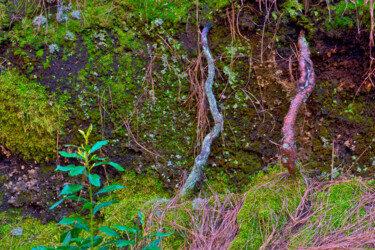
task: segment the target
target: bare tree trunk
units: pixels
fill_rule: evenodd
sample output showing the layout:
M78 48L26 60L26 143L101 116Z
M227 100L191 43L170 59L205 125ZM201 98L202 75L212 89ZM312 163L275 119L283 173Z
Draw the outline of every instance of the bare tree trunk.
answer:
M298 45L300 52L298 59L299 63L300 76L299 81L297 85L298 91L295 97L291 102L289 110L287 114L284 119L284 122L282 130L283 136L281 148L281 162L283 167L287 168L290 174L294 175L296 171L296 159L297 155L294 137L295 137L295 133L294 128L295 122L300 106L305 103L307 99L311 93L315 85L315 75L312 62L310 58L310 53L307 42L304 36L304 32L301 30L298 41Z
M212 88L213 83L215 74L215 68L214 61L210 53L207 42L207 34L211 26L210 24L207 24L202 31L201 38L203 50L205 56L208 64L208 76L205 83L205 90L206 94L209 104L211 113L214 119L215 124L213 128L209 134L205 136L202 146L201 153L196 157L194 165L192 170L187 180L181 190L181 194L184 195L191 190L199 179L204 168L208 157L210 152L210 148L213 140L217 138L222 128L223 124L223 116L218 110L215 97L213 93Z

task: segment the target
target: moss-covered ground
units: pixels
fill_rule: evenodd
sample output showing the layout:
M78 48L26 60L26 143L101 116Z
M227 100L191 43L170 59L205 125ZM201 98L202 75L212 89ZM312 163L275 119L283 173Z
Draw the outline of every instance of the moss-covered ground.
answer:
M231 248L257 248L274 240L277 235L291 248L314 246L308 241L315 237L324 238L327 231L345 228L355 218L349 216L343 221L337 217L337 210L352 211L362 195L369 191L358 178L348 182L343 181L314 191L310 196L314 213L307 222L294 229L292 238L281 233L290 230L291 215L297 208L307 187L304 179L291 180L285 179L279 168L269 169L269 175L257 172L277 163L279 155L277 143L281 140L281 127L291 99L295 92L298 68L293 50L300 29L306 30L317 78L315 90L301 111L296 123L298 157L304 168L315 169L322 180L330 179L332 165L335 178L348 172L350 177L371 175L374 171L375 160L373 147L374 129L374 104L373 68L369 37L371 18L369 5L363 1L337 1L328 5L324 2L314 5L294 0L281 1L274 5L269 2L230 1L120 0L108 1L94 0L74 2L66 14L70 18L62 23L56 20L57 6L52 3L38 6L38 1L8 1L0 4L0 144L16 158L26 168L12 177L0 179L0 184L19 179L31 164L39 167L43 173L52 172L56 164L69 163L55 157L64 144L79 144L78 129L94 126L93 141L110 140L110 147L99 152L131 171L115 180L129 188L114 194L120 201L116 206L105 211L102 224L120 223L130 226L139 226L137 220L138 210L146 212L147 201L159 198L170 198L181 182L185 171L189 171L199 150L202 139L213 124L202 89L206 74L206 65L201 53L198 28L210 21L213 25L208 37L209 46L215 59L216 71L214 90L220 110L224 116L224 126L220 138L214 142L201 187L203 191L209 193L207 183L219 194L246 193L246 198L238 219L240 230ZM55 244L54 239L45 238L44 228L55 230L51 224L41 226L31 218L13 219L1 213L1 244L7 247L29 246L31 241L42 245ZM187 244L186 234L180 233L167 238L163 246L167 249L176 249ZM10 231L18 225L25 230L21 238L10 237ZM191 221L182 208L179 223L187 227ZM37 15L48 17L46 25L32 25ZM329 221L322 233L316 233L321 220ZM364 218L366 207L356 212L356 219ZM72 18L71 11L80 11L81 19ZM35 207L26 205L27 209L41 210L48 206ZM3 159L0 159L0 171L5 175L11 173L2 169ZM37 225L37 233L28 229L33 224ZM352 235L348 230L343 235ZM173 230L169 223L167 229Z

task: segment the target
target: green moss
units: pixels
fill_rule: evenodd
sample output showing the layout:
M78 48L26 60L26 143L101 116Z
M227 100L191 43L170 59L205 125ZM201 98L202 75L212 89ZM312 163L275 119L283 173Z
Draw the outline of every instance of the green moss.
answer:
M4 212L0 214L0 246L4 249L30 249L38 245L55 245L58 243L60 234L61 234L62 230L61 228L56 226L54 222L51 222L47 224L43 224L38 220L31 218L22 218L22 216L15 214L11 214ZM22 228L23 232L22 236L12 236L12 230L17 228Z
M44 53L44 51L45 50L41 49L37 51L36 56L40 58L42 58Z
M290 180L286 179L284 174L280 174L280 167L276 166L267 175L262 172L255 176L248 188L244 204L238 216L238 222L240 226L240 231L236 238L231 244L230 249L256 249L260 247L271 234L273 230L279 230L289 219L290 212L296 209L303 194L305 187L303 180Z
M137 212L147 208L146 202L159 198L169 198L170 194L164 190L161 182L155 178L151 176L138 175L134 172L126 172L121 178L121 180L115 183L125 186L126 188L120 191L115 191L112 198L118 199L120 203L107 208L106 208L104 213L106 225L121 224L130 226L134 226L134 219L139 216Z
M55 156L56 152L56 132L58 127L63 127L66 111L61 102L57 102L53 97L48 98L45 89L34 82L30 82L25 76L20 75L14 71L7 71L0 76L0 138L7 148L15 152L20 152L23 157L40 161L48 160Z
M314 201L312 209L312 213L314 213L305 224L305 225L292 235L289 246L293 249L301 247L307 247L312 246L313 239L322 238L326 237L328 233L330 233L341 229L343 234L349 234L353 232L349 225L358 221L367 214L363 206L358 207L365 192L368 191L368 186L366 187L363 182L356 179L349 181L343 181L333 185L329 185L315 193L311 199ZM349 211L353 211L350 216ZM371 185L371 181L367 183Z

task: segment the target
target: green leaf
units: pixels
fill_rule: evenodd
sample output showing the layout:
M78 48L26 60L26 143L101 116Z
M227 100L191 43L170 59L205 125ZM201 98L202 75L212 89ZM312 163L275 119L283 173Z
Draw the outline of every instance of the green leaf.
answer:
M102 147L108 143L108 141L106 140L104 141L99 141L95 143L95 145L91 148L90 153L90 154L94 152Z
M79 238L72 238L71 242L74 242L78 244L76 245L81 245L84 240L85 239ZM73 230L77 229L78 230L77 228L73 229ZM82 229L78 229L80 230L82 231Z
M82 197L80 197L76 195L72 195L65 197L68 198L74 201L86 201L87 203L87 199L86 199Z
M94 167L102 165L106 165L106 162L98 162L100 163L96 163L95 162ZM94 156L94 158L95 158L95 157ZM96 158L96 160L97 160L97 159ZM107 165L108 165L108 164L107 163Z
M141 224L144 225L144 215L141 213L143 212L137 211L138 215L139 215Z
M118 233L114 230L107 226L101 226L103 227L99 227L98 230L112 237L120 238L118 237L120 237Z
M100 182L100 176L96 174L89 174L89 180L91 184L95 186L100 187L101 183Z
M148 249L148 250L155 249L159 249L161 248L157 247L160 242L161 242L162 238L159 238L159 239L152 241L149 245L144 248L143 249L143 250Z
M109 165L113 167L119 171L125 171L119 164L112 162L108 162L108 166Z
M83 229L76 228L74 228L65 232L60 235L60 243L64 241L65 238L70 231L71 235L71 242L76 242L77 240L78 239L83 240L77 237L79 236L79 235L82 230Z
M55 170L55 171L59 171L58 170L66 172L66 171L70 171L76 167L76 166L72 164L73 165L63 166L58 165L56 169Z
M100 210L101 208L110 206L110 205L114 203L118 203L118 200L114 200L112 201L100 203L94 208L93 213L94 214Z
M172 233L163 233L159 232L157 233L152 233L147 235L146 237L164 237L169 236L174 234Z
M100 162L93 165L95 166L104 165L109 165L113 167L119 171L126 171L118 164L113 162L109 162L103 161L104 162Z
M85 166L76 166L74 169L70 170L70 176L75 176L81 174L83 174L84 169L85 171Z
M93 242L93 246L91 246L91 238L89 237L85 239L82 243L80 247L85 248L94 247L99 245L103 240L101 236L94 236Z
M36 248L32 247L32 250L46 250L55 249L51 247L40 246L36 246Z
M84 205L83 208L84 209L88 209L89 210L95 206L95 204L93 203L91 203L87 201Z
M133 245L136 243L134 241L124 240L119 240L117 245L115 246L118 247L122 247L126 246Z
M60 200L54 204L49 208L50 210L54 208L63 202L66 198L67 197L63 198L64 199Z
M96 160L104 161L108 159L108 157L104 158L100 158L96 156L95 156L91 159ZM98 164L94 164L97 165L101 165L104 163L96 163Z
M58 170L66 172L67 171L71 172L68 174L71 176L73 176L78 175L83 173L83 172L85 168L85 166L77 166L73 165L70 165L66 166L59 166L54 170L56 171Z
M79 250L79 248L74 246L68 245L70 246L59 246L55 248L53 248L51 249L58 250ZM72 241L70 242L73 242L73 238Z
M156 246L146 246L146 247L141 250L160 250L162 249ZM153 243L152 241L150 244Z
M56 224L57 226L58 224L65 225L69 225L82 222L85 221L82 218L78 217L65 217Z
M79 223L75 223L74 226L79 229L82 229L90 233L90 231L88 225L85 223L77 222Z
M125 188L124 186L118 185L114 184L116 185L111 185L107 186L100 190L96 193L95 194L105 193L120 189Z
M59 154L64 157L69 158L83 159L83 157L75 153L69 153L64 151L60 151Z
M129 228L125 226L121 225L114 225L113 227L122 231L126 231L131 232L135 234L137 234L137 229L133 228Z
M71 236L71 232L69 231L66 236L62 244L62 246L68 246L70 242L72 237Z
M84 197L79 197L75 195L72 195L65 197L61 200L60 200L51 206L49 209L53 209L54 208L63 202L64 200L69 199L73 200L74 201L86 201L87 203L87 199L83 198Z
M80 190L84 187L83 185L75 184L67 184L63 189L59 195L59 196L63 195L67 195L72 194Z
M122 240L113 240L108 242L107 242L102 245L102 247L107 246L114 244L121 243L128 243L130 245L134 245L135 243L134 241Z
M78 129L79 133L81 133L84 138L86 138L86 135L84 131L79 129L79 131Z

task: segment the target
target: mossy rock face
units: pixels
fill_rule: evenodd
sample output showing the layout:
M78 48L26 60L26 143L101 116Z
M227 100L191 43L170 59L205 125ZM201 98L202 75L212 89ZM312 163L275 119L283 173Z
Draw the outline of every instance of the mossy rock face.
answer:
M5 146L14 152L19 152L25 159L32 159L36 161L47 161L56 155L56 138L57 128L62 127L66 116L65 115L66 109L59 104L53 97L48 97L46 91L36 83L29 81L26 77L19 74L15 71L6 71L0 75L0 139Z
M240 230L235 240L231 244L230 249L256 249L260 248L274 230L280 230L284 224L288 222L290 213L298 207L300 200L303 195L305 187L303 180L293 179L289 180L285 178L285 173L280 173L280 167L274 167L267 176L262 171L258 174L248 188L245 201L241 210L238 216L238 221Z
M244 188L253 173L278 160L276 143L282 139L281 128L295 86L289 75L290 68L293 76L298 72L297 63L289 65L281 62L279 55L288 59L292 54L290 47L291 41L296 41L300 27L306 29L317 77L316 88L297 118L296 143L301 163L312 162L310 166L325 171L330 170L320 163L331 159L332 151L330 145L340 134L338 158L346 159L344 163L353 163L352 156L358 156L369 144L368 140L374 133L371 119L375 116L365 112L370 102L360 94L353 105L349 105L353 99L345 88L340 92L339 78L329 73L330 83L325 78L327 69L336 71L341 64L344 68L343 73L348 72L345 62L350 62L354 53L361 63L366 55L359 45L349 51L346 44L336 46L336 41L327 41L327 29L323 24L328 18L326 7L320 6L306 9L303 15L304 5L293 0L279 3L279 10L272 13L271 20L280 20L280 31L270 24L264 30L256 24L266 23L264 14L254 11L259 5L249 3L249 9L237 1L222 0L193 2L184 0L179 2L169 0L153 1L128 0L104 1L88 1L84 8L73 3L73 10L80 9L85 18L81 20L70 19L63 25L51 17L47 26L40 27L39 33L31 28L32 13L25 17L23 22L14 21L11 32L5 32L8 38L1 38L4 53L12 65L59 95L68 92L71 97L63 105L72 109L69 125L61 126L68 133L60 138L60 144L78 144L77 131L92 124L97 135L93 140L110 139L112 146L109 156L130 169L151 169L159 174L165 185L173 190L181 179L183 170L189 171L200 148L200 141L208 132L213 120L206 105L202 105L207 115L203 120L207 126L197 126L199 100L195 97L197 87L192 85L195 70L200 84L205 80L205 61L198 58L200 48L197 25L209 21L213 26L208 35L210 49L215 59L216 72L214 93L225 119L221 138L213 143L205 174L210 178L215 178L220 172L226 176L225 183L235 188ZM227 18L238 13L236 29L243 35L230 36L233 32ZM356 167L363 170L371 167L370 157L363 154ZM129 125L139 144L135 143L129 131L125 128L123 119L129 119ZM47 158L35 149L33 155L21 154L27 158ZM51 53L46 44L56 44L61 50ZM140 145L163 156L158 158L150 155ZM360 67L354 79L361 78L364 71ZM75 39L66 39L67 31L75 35ZM342 9L344 0L331 7ZM340 17L332 12L333 21ZM203 67L192 67L199 61ZM348 6L352 15L354 6ZM345 41L355 40L351 35ZM200 16L196 20L196 9ZM53 155L52 147L49 157Z

